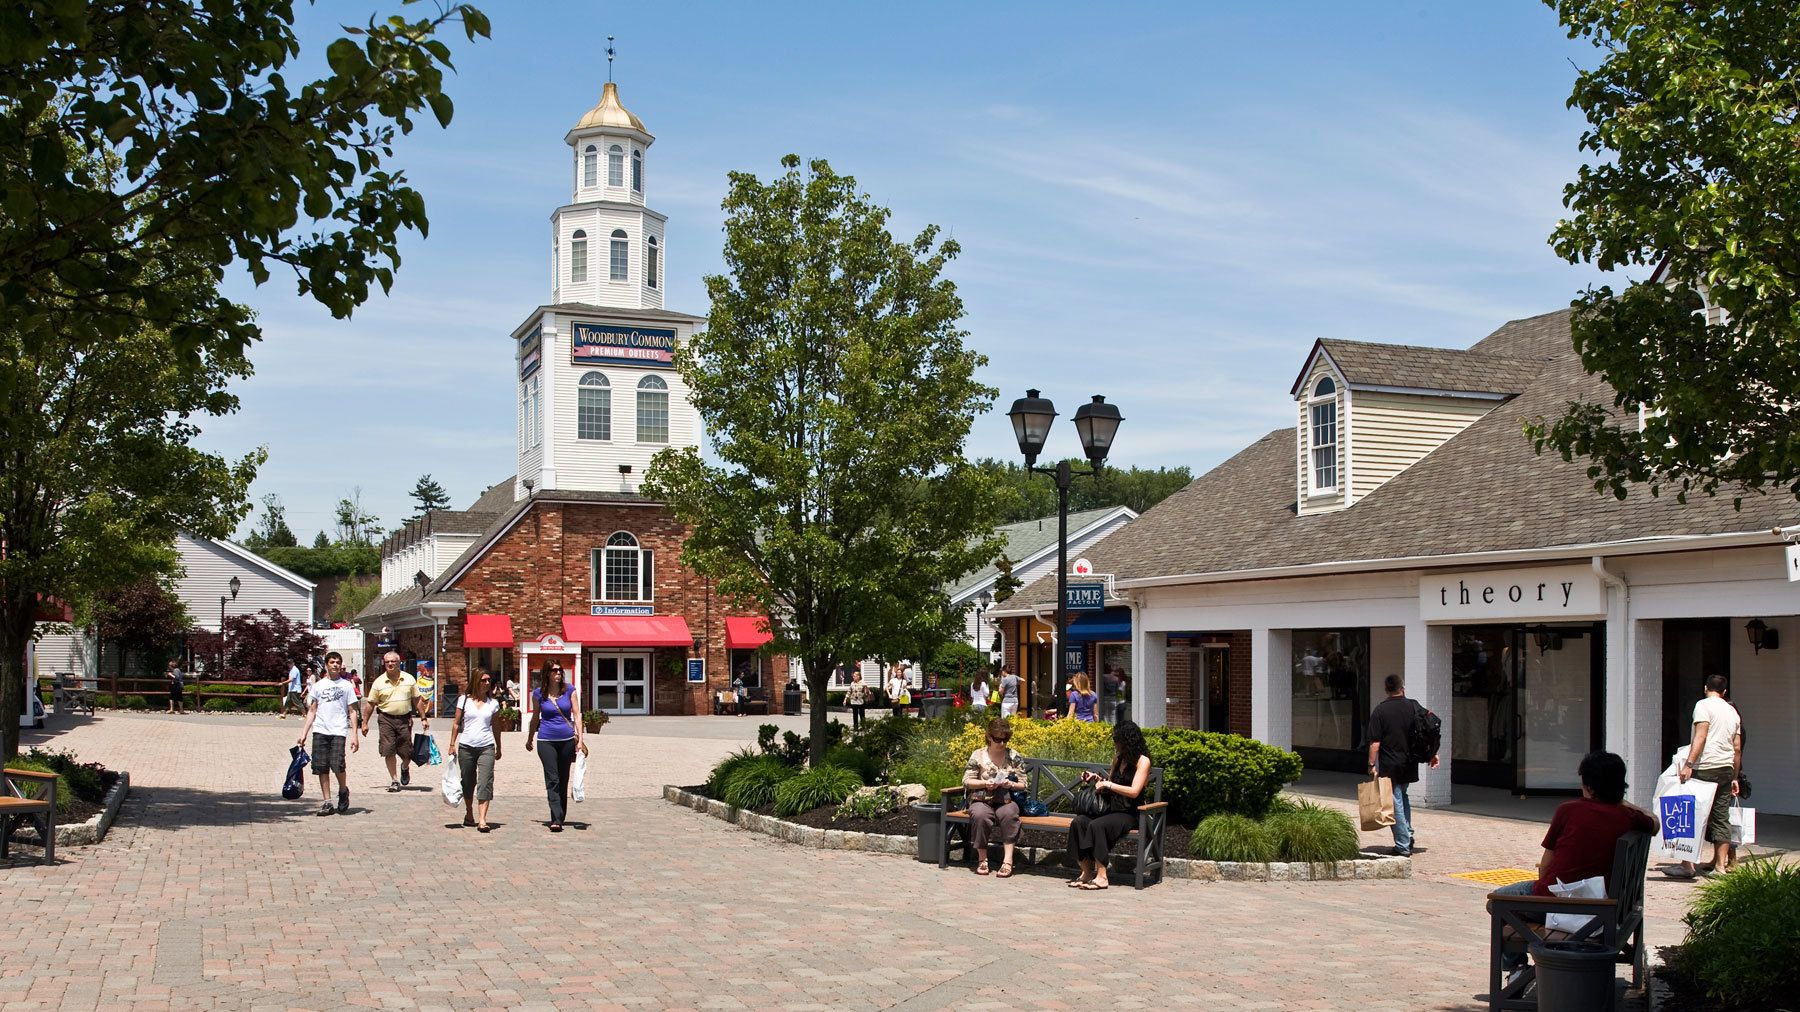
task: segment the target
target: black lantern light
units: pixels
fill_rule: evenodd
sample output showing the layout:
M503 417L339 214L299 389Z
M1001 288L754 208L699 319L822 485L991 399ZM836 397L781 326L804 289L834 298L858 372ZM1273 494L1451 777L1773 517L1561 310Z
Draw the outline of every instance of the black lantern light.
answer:
M1027 467L1032 466L1041 453L1047 439L1048 432L1057 414L1053 402L1040 396L1040 390L1028 389L1026 396L1015 400L1008 414L1013 426L1017 443L1026 460Z
M1779 646L1779 629L1770 628L1760 617L1749 621L1745 627L1747 636L1754 653L1760 654L1763 649L1776 650Z
M1096 471L1103 466L1118 428L1123 419L1117 407L1106 402L1102 395L1094 395L1089 403L1083 404L1076 412L1073 419L1076 426L1087 458Z

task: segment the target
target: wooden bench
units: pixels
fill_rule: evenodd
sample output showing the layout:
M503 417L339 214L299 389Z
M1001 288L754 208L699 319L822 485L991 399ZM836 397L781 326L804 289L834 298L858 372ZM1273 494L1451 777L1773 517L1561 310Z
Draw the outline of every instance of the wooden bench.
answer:
M89 715L94 715L94 696L97 689L96 680L92 681L84 680L69 672L58 672L53 691L53 700L56 711L60 714L66 706L74 713L84 712Z
M738 711L743 714L769 715L770 711L770 704L766 690L759 686L745 688L745 699L737 705Z
M738 707L735 694L729 690L714 693L713 706L713 715L734 715L738 713Z
M28 819L37 822L42 843L41 863L55 863L55 823L57 799L57 775L34 771L6 768L0 771L0 860L9 856L13 828L17 820Z
M1110 772L1106 765L1026 758L1024 764L1028 777L1028 795L1050 809L1047 816L1020 816L1023 829L1066 833L1074 818L1069 809L1083 772L1092 772L1104 777ZM1142 889L1153 880L1161 882L1164 866L1163 832L1167 822L1167 803L1161 799L1163 769L1152 767L1143 793L1150 799L1138 809L1138 824L1123 838L1133 846L1135 888ZM974 863L972 835L965 788L958 786L942 790L943 811L939 868L947 868L954 837L960 834L963 863Z
M1588 899L1490 893L1486 899L1491 922L1490 960L1488 1001L1490 1010L1537 1009L1536 996L1524 994L1535 980L1535 965L1527 965L1508 983L1503 986L1503 956L1527 953L1532 940L1597 942L1615 951L1615 962L1632 966L1632 988L1644 987L1647 956L1644 938L1644 885L1652 837L1642 832L1630 832L1621 837L1616 844L1607 898ZM1575 933L1545 930L1543 916L1554 913L1593 915L1588 924Z

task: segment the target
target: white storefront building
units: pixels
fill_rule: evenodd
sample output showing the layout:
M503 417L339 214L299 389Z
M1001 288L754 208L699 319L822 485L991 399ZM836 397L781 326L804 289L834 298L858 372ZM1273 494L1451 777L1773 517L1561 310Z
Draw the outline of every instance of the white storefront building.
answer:
M1646 804L1671 751L1688 737L1690 712L1706 675L1726 674L1745 723L1745 763L1763 813L1800 815L1800 557L1790 544L1800 507L1782 495L1678 501L1635 487L1624 501L1595 491L1582 463L1536 454L1521 430L1525 420L1556 416L1571 399L1612 401L1605 384L1585 374L1572 348L1566 311L1509 323L1467 351L1323 340L1308 353L1292 390L1297 426L1266 435L1091 551L1133 609L1134 716L1143 723L1197 726L1186 701L1221 692L1244 698L1253 737L1301 752L1309 767L1361 772L1366 762L1362 727L1390 672L1445 722L1443 761L1414 796L1426 804L1447 804L1460 783L1531 793L1573 792L1580 756L1601 747L1626 757L1634 800ZM1000 615L1017 614L1054 594L1042 580Z

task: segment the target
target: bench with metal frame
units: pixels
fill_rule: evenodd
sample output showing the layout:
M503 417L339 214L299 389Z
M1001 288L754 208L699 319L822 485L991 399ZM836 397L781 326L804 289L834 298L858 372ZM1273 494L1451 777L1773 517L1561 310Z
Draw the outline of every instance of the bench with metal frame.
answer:
M1071 808L1074 791L1081 786L1081 773L1092 772L1104 777L1110 772L1107 765L1027 758L1022 761L1028 776L1027 792L1031 798L1043 802L1050 812L1043 816L1020 816L1023 829L1067 832L1075 816L1058 808ZM1140 890L1153 881L1162 881L1164 866L1163 834L1167 823L1168 803L1161 799L1163 769L1152 767L1143 794L1150 799L1137 810L1138 822L1123 839L1132 845L1134 884ZM940 869L947 867L954 837L960 836L963 863L976 861L965 787L957 786L942 790L943 814L939 858Z
M53 700L56 712L60 714L66 707L72 712L94 715L94 697L97 690L97 680L82 679L71 672L58 672L54 683Z
M55 863L57 788L57 775L35 771L6 768L0 771L0 860L9 857L15 823L23 818L38 823L42 852L41 863Z
M1607 897L1594 899L1490 893L1487 898L1491 927L1488 1003L1490 1010L1537 1009L1536 995L1525 995L1535 981L1536 967L1529 964L1503 985L1503 956L1527 953L1532 940L1596 942L1614 950L1616 963L1631 965L1633 989L1644 987L1647 956L1644 938L1644 886L1651 841L1650 835L1634 831L1621 836L1615 845L1612 873L1607 884ZM1550 914L1592 914L1592 919L1577 932L1551 931L1544 927L1544 916Z

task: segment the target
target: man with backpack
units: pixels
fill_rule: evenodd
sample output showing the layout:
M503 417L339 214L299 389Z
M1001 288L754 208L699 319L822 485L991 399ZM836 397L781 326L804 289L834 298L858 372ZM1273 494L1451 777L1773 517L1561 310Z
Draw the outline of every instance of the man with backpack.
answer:
M1395 820L1392 829L1397 856L1411 856L1413 847L1412 815L1408 787L1419 780L1419 764L1424 763L1437 769L1441 721L1430 711L1405 696L1403 680L1396 674L1388 674L1383 684L1388 697L1371 710L1366 730L1370 775L1391 778Z

